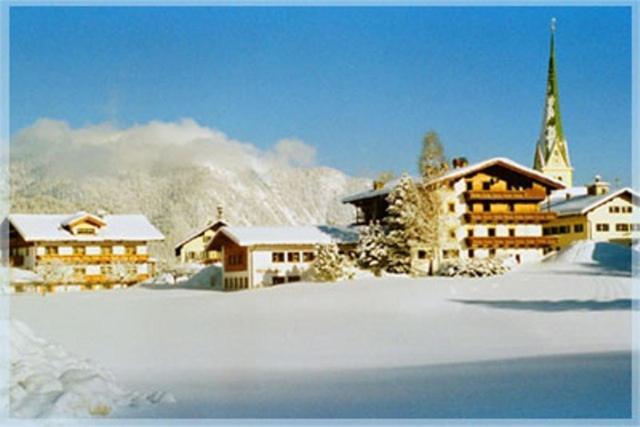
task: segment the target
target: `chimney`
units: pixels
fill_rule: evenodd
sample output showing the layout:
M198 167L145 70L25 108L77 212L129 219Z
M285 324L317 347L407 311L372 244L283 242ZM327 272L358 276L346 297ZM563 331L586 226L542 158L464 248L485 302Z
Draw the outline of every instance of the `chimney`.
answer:
M378 180L374 180L373 183L373 190L378 190L384 187L384 183L383 182Z
M452 165L454 169L460 168L468 166L468 160L464 157L458 157L452 159Z
M609 192L610 184L607 182L602 181L600 175L595 175L593 183L587 186L587 193L590 195L601 195L605 194Z
M222 221L223 219L223 207L222 205L218 205L217 208L217 219L218 221Z

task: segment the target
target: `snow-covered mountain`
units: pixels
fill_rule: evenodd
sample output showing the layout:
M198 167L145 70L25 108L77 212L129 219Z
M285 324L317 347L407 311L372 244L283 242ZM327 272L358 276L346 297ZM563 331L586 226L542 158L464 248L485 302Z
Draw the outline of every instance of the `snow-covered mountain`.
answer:
M108 132L96 141L76 130L53 128L51 123L35 125L12 140L11 185L11 212L69 212L81 209L90 211L105 210L113 213L142 212L166 235L166 242L161 249L161 255L169 258L174 244L215 217L217 205L223 206L225 219L236 225L311 224L328 223L345 224L353 221L355 214L352 207L340 203L340 197L361 190L369 185L368 179L350 177L335 169L282 161L282 154L276 151L267 153L242 150L233 153L233 158L220 159L220 143L212 137L210 143L216 149L189 141L176 147L161 140L153 145L138 145L140 128L134 140L122 132ZM135 152L131 153L116 144L126 144ZM235 149L239 143L224 140ZM146 156L141 155L143 150L155 150ZM193 127L192 122L180 126ZM60 144L61 140L73 142Z

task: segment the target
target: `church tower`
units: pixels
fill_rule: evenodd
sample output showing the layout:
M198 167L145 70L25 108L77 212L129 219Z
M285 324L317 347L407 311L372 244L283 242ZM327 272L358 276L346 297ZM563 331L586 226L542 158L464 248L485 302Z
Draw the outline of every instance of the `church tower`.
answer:
M547 85L541 132L536 147L533 168L552 178L562 181L568 187L572 186L573 169L570 163L568 147L563 131L560 109L555 57L554 39L556 26L555 18L551 19L550 59L549 57Z

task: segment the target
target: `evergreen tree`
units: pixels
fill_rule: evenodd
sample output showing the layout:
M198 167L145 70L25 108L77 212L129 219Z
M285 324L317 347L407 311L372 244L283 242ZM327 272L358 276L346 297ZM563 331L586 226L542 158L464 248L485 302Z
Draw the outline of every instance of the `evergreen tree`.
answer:
M387 197L388 206L387 211L387 217L388 231L386 240L387 244L387 271L395 273L409 273L411 269L411 246L423 240L427 225L423 213L423 202L413 179L404 173L398 184Z
M327 282L333 282L341 278L345 275L345 267L343 259L336 244L332 243L327 245L319 245L317 248L317 254L312 266L313 277L318 281Z
M419 161L419 169L422 177L426 181L436 178L446 171L447 165L447 160L444 154L444 149L437 133L429 130L423 139L422 149Z
M387 258L387 249L384 232L380 224L376 222L366 227L360 236L357 249L357 263L362 268L371 270L377 277L386 266Z
M429 131L424 137L422 150L419 162L420 171L423 179L422 191L420 192L421 200L421 208L420 213L424 220L424 227L421 241L426 244L427 256L432 262L437 264L439 256L443 229L442 231L443 213L442 208L441 185L432 181L445 173L448 167L446 158L444 154L444 150L437 133L433 131ZM434 271L437 267L438 266L434 266Z

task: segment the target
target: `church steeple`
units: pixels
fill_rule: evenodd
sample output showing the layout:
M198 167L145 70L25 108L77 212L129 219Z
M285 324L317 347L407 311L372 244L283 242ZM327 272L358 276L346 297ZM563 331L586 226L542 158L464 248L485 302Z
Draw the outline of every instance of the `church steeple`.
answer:
M541 132L538 141L534 158L534 168L551 177L563 181L568 187L572 186L572 179L573 169L570 164L568 148L563 129L560 108L555 55L555 40L556 20L552 17L551 23L550 54L548 66L547 84Z

